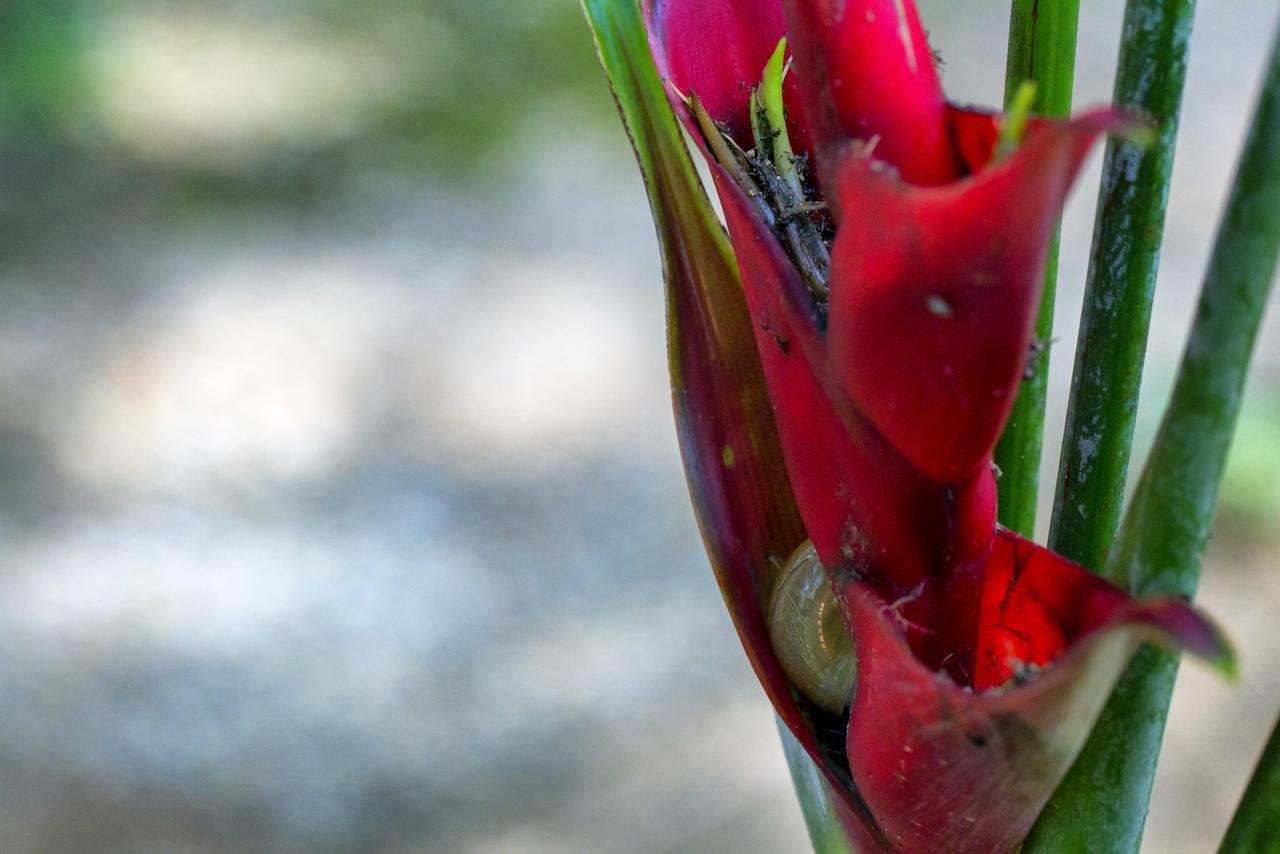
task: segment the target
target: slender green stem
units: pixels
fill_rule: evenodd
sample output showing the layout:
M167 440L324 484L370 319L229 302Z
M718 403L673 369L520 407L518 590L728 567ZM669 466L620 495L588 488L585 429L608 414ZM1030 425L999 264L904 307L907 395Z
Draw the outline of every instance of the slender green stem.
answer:
M1054 550L1096 571L1103 567L1121 517L1175 146L1195 0L1129 0L1126 9L1114 95L1115 105L1147 114L1158 127L1158 142L1145 148L1128 141L1113 139L1107 149L1062 448L1049 543Z
M1013 0L1011 7L1008 55L1006 69L1005 102L1010 102L1024 82L1031 81L1037 84L1036 112L1047 115L1067 115L1072 102L1079 10L1079 0Z
M1280 253L1280 37L1277 33L1263 91L1213 251L1192 328L1170 402L1104 574L1139 595L1193 596L1254 346ZM1178 659L1148 648L1135 658L1110 700L1081 755L1038 823L1024 851L1138 850Z
M1037 319L1035 356L1020 390L996 453L996 462L1002 473L999 483L999 511L1001 524L1028 537L1033 536L1036 516L1049 363L1047 343L1051 339L1058 265L1058 237L1055 229L1047 261L1042 302ZM1071 110L1080 0L1012 0L1005 94L1005 105L1009 107L1025 82L1036 83L1036 96L1031 109L1038 114L1057 117L1066 116Z
M809 755L784 724L778 719L777 724L783 744L784 753L791 775L809 835L814 854L851 854L853 848L836 815L835 795Z
M1266 745L1219 849L1220 854L1253 854L1280 851L1280 841L1277 837L1277 830L1280 826L1280 721L1278 721Z

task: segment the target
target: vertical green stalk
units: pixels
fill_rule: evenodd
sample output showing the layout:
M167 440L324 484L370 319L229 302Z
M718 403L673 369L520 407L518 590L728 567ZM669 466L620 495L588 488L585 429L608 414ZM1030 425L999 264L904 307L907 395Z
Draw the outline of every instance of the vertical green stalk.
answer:
M1049 363L1048 342L1052 334L1058 263L1059 238L1056 229L1050 245L1045 275L1043 296L1036 324L1037 355L1020 390L995 455L996 463L1002 473L999 483L999 505L1000 523L1028 537L1034 536ZM1036 97L1031 111L1044 116L1063 117L1071 110L1080 0L1012 0L1005 95L1007 109L1022 86L1029 81L1036 85Z
M1257 852L1276 851L1280 844L1277 840L1277 830L1280 826L1280 721L1273 730L1219 849L1220 854L1253 854Z
M809 835L814 854L851 854L852 848L850 841L844 832L836 815L836 795L832 792L828 783L811 758L780 718L777 723L786 759Z
M1108 143L1068 407L1049 542L1053 550L1096 571L1102 568L1120 521L1161 244L1195 4L1194 0L1127 0L1113 103L1149 116L1157 125L1158 140L1147 148L1116 138Z
M1280 32L1272 50L1263 91L1212 254L1193 325L1170 403L1104 574L1140 595L1193 596L1254 346L1280 254ZM1137 851L1141 837L1177 666L1177 658L1149 648L1138 654L1119 684L1082 753L1035 827L1024 851Z

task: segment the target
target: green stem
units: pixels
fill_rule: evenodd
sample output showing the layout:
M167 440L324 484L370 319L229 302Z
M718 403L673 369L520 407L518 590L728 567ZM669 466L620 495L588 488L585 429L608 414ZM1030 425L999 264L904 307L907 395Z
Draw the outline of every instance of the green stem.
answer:
M994 458L1002 473L999 483L1000 523L1028 537L1034 535L1045 412L1049 356L1045 345L1051 337L1058 266L1058 236L1055 230L1047 260L1043 296L1036 324L1037 355L1021 387ZM1011 106L1022 85L1032 81L1036 86L1033 113L1055 117L1067 116L1071 109L1080 0L1012 0L1005 94L1006 107Z
M1249 134L1206 275L1190 337L1179 370L1172 397L1104 574L1139 595L1193 596L1255 342L1280 253L1280 33L1270 57L1263 93ZM1147 648L1135 658L1109 702L1082 753L1038 823L1024 851L1138 850L1178 659Z
M1280 844L1277 840L1277 830L1280 826L1280 720L1273 730L1219 849L1219 854L1252 854L1280 850Z
M1194 0L1129 0L1126 9L1114 95L1115 105L1150 116L1158 130L1158 142L1145 148L1127 140L1112 139L1107 149L1062 448L1049 542L1053 550L1096 571L1103 567L1121 517L1169 187L1195 4Z
M850 854L854 850L837 817L834 793L810 756L792 734L780 718L777 723L782 741L785 756L809 835L814 854Z

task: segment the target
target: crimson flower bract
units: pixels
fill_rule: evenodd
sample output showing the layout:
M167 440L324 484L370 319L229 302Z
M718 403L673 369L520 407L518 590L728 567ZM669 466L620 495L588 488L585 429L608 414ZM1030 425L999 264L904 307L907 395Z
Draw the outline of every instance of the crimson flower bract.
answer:
M643 0L648 47L670 106L705 156L723 208L732 253L708 215L667 112L643 98L647 60L599 42L648 182L667 272L674 402L685 464L704 537L742 641L778 714L823 775L848 838L865 851L1014 851L1079 750L1112 686L1139 644L1149 641L1189 649L1230 670L1232 652L1212 624L1180 600L1139 601L1082 568L996 524L996 479L991 458L1026 366L1051 231L1092 142L1101 134L1134 130L1135 119L1102 109L1065 122L1035 120L1009 135L1012 119L947 103L920 20L911 0ZM780 564L805 540L811 540L856 656L856 680L847 703L835 713L789 677L768 620ZM629 0L587 0L595 20L633 15ZM778 79L784 49L791 66Z

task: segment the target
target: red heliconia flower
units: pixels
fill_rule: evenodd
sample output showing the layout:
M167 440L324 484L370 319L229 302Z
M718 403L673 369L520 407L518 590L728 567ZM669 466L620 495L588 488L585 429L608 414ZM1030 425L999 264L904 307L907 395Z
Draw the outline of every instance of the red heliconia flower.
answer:
M1028 357L1050 234L1091 143L1101 134L1134 128L1133 119L1105 110L1066 122L1036 121L1007 146L999 115L952 107L944 99L930 48L911 0L642 0L649 45L672 108L705 154L727 221L733 259L703 215L674 133L665 136L653 104L619 99L645 171L665 253L677 422L696 510L726 598L750 658L779 715L822 774L848 838L865 851L1000 852L1015 850L1078 752L1115 681L1141 642L1177 645L1230 668L1231 650L1212 624L1179 600L1139 601L1075 564L997 525L992 456ZM831 738L830 712L791 677L770 628L780 565L807 538L812 541L856 654L856 685ZM760 130L753 91L782 36L793 51L783 90L787 135L799 157L803 197L785 211L769 198L771 175L758 150L778 128ZM814 268L795 243L796 222L830 257ZM625 1L588 0L588 13L625 15ZM642 68L622 51L626 71L643 91Z

